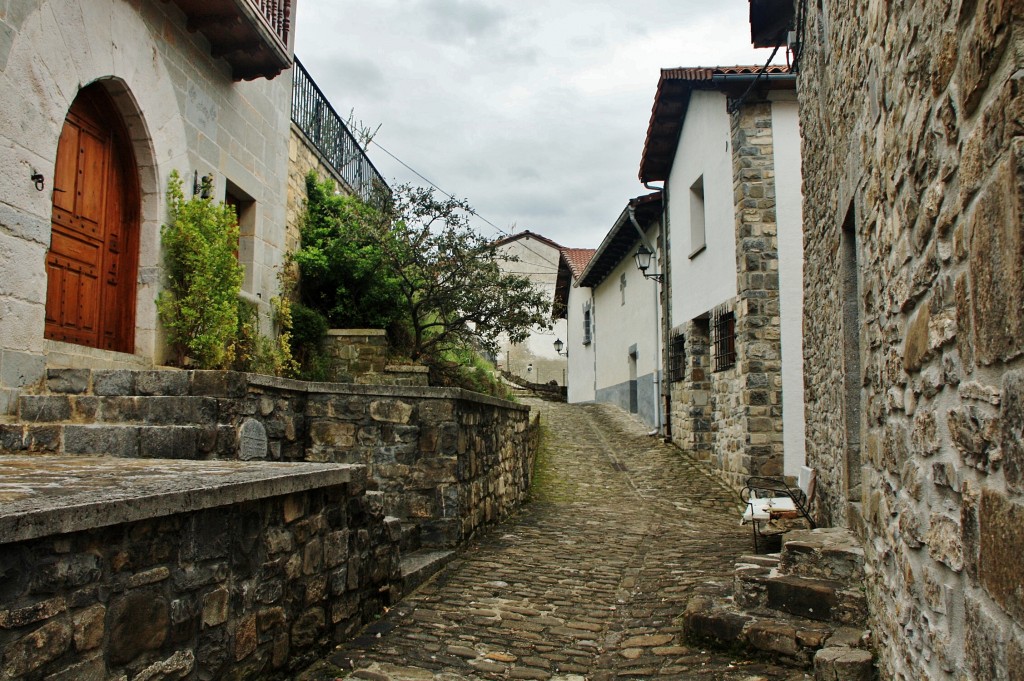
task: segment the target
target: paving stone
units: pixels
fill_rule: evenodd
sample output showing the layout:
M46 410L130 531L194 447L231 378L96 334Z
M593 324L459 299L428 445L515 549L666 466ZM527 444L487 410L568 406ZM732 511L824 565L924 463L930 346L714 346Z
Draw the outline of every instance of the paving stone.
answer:
M541 414L547 433L532 498L516 516L459 550L454 560L382 618L390 625L378 635L361 635L297 677L297 681L368 678L449 680L518 678L572 681L630 678L703 678L730 681L792 681L811 678L801 671L760 660L743 660L734 653L695 649L682 644L681 618L690 600L714 580L731 589L733 567L738 557L751 551L750 534L738 525L738 501L709 471L706 464L647 436L647 428L632 416L608 405L570 405L526 399ZM367 671L384 677L357 676Z

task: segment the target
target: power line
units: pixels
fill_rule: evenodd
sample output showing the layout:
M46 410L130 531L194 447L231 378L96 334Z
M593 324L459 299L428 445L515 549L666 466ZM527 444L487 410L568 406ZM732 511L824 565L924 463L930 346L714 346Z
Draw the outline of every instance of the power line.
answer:
M459 201L454 195L441 188L428 178L381 145L375 138L367 144L374 144L390 157L442 194L452 200ZM513 233L498 226L483 216L478 213L474 208L468 212L473 216L478 218L505 236L514 236ZM546 263L553 264L557 267L557 263L551 263L544 254L540 253L524 242L523 247L540 257Z

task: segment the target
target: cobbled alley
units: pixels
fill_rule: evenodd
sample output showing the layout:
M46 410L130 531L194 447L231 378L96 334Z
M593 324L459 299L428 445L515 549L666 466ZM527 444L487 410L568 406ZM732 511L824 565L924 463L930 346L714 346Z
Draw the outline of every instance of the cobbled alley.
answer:
M330 656L301 675L301 681L345 679L451 681L466 679L549 679L557 681L595 681L624 678L755 680L808 678L800 671L693 645L684 640L679 620L691 595L708 581L729 582L735 557L752 550L749 532L738 526L737 496L677 449L648 436L642 423L608 405L573 405L527 400L542 416L545 432L532 501L510 520L467 545L447 568Z

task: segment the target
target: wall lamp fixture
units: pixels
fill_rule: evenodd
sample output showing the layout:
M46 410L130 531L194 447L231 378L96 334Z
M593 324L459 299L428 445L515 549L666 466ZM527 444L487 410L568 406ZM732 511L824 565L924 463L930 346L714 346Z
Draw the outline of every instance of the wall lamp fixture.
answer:
M637 268L639 269L645 278L654 280L658 282L663 282L663 273L649 273L646 271L650 268L653 254L643 243L634 255Z

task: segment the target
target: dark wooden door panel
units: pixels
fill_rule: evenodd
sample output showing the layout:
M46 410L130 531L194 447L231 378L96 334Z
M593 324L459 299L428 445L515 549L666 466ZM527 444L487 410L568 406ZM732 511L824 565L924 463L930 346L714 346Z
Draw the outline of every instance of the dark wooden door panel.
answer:
M47 258L46 337L95 347L132 352L133 344L138 211L137 173L127 134L119 115L108 97L97 84L82 90L71 107L59 138L54 178L51 243Z

